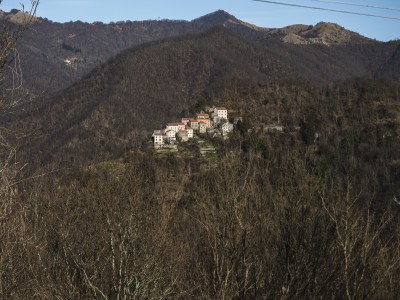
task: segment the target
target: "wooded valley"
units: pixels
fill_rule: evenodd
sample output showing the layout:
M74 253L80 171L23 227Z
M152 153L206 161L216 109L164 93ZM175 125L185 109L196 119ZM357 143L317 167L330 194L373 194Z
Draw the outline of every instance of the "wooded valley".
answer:
M152 43L127 50L96 69L68 88L49 97L9 88L4 66L15 56L15 44L6 42L18 39L28 29L22 26L16 31L3 29L0 39L5 55L1 56L0 139L0 299L367 299L396 299L400 293L400 142L400 85L396 66L398 42L383 44L327 46L321 45L285 45L280 41L269 41L267 51L263 40L246 40L226 28L217 27L202 33ZM197 141L182 144L179 153L158 153L153 149L149 130L168 119L182 117L210 106L222 104L243 118L228 139L203 136L217 151L212 156L201 155ZM282 125L283 131L265 131L265 125Z

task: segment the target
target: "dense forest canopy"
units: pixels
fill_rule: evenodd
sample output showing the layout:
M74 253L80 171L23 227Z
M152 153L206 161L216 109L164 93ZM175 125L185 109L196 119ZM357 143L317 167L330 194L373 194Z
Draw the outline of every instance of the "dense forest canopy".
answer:
M78 163L72 163L69 169L54 169L58 164L56 159L50 174L42 174L19 184L18 203L22 203L10 217L17 223L23 213L24 231L17 234L20 239L29 239L29 244L16 244L7 258L9 266L3 274L4 294L9 295L16 290L21 297L35 291L43 297L82 298L224 298L231 299L276 297L299 298L335 297L340 298L395 298L399 292L397 283L400 275L399 228L397 222L399 215L399 172L398 107L399 83L372 79L358 79L321 88L297 83L240 87L236 90L226 87L214 95L216 103L224 99L244 116L244 129L235 131L227 141L210 139L217 149L217 157L207 158L201 156L195 143L183 147L178 154L157 155L148 144L138 145L125 151L110 152L112 159L105 162L99 154L85 163L86 151L99 151L94 148L83 149ZM277 112L286 129L283 133L267 133L257 130L259 125L276 121Z

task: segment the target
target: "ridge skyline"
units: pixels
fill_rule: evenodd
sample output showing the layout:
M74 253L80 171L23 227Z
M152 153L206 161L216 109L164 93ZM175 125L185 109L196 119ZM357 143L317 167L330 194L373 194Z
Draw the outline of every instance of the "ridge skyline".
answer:
M299 34L303 31L307 31L306 28L310 29L319 27L323 25L333 26L337 29L342 29L351 33L355 34L372 41L385 42L368 37L353 31L339 24L332 22L319 21L319 22L312 24L302 24L298 23L280 27L262 27L242 20L222 9L216 11L209 13L191 20L175 20L171 19L153 20L135 20L117 21L113 21L106 23L100 21L88 22L81 21L81 20L65 22L59 22L38 16L36 20L49 22L62 25L64 24L81 22L92 25L98 24L100 23L106 25L117 24L121 22L146 22L150 21L171 22L193 23L202 21L206 22L210 19L226 19L225 23L229 21L247 26L251 28L271 33L282 30L283 31L289 30L290 31L294 28L304 28L295 34ZM8 12L6 12L0 9L0 18L6 16L11 22L18 23L22 18L19 10L13 9Z
M223 0L218 2L207 0L200 3L190 3L180 0L173 0L167 4L159 0L153 1L151 5L134 1L120 0L118 6L107 3L101 3L91 0L80 0L66 1L58 0L53 2L42 1L38 7L37 16L48 19L54 22L63 23L73 21L80 21L89 23L98 22L106 23L124 21L167 20L175 20L190 21L219 10L227 12L242 21L264 28L281 28L296 24L303 24L307 25L316 24L320 22L335 23L349 30L379 41L399 40L400 22L393 20L383 20L359 16L351 16L325 12L315 12L305 9L289 8L248 1L231 1ZM7 0L2 2L2 10L7 11L14 9L22 9L18 2ZM385 0L378 3L383 6L396 7L396 1L390 0ZM360 8L356 11L371 13L375 11L367 8ZM330 8L344 8L337 4L325 4ZM310 4L310 0L299 0L297 4ZM28 7L29 1L23 0L21 3ZM392 16L398 16L397 12L387 12ZM356 4L362 0L354 0ZM375 1L370 0L371 4Z

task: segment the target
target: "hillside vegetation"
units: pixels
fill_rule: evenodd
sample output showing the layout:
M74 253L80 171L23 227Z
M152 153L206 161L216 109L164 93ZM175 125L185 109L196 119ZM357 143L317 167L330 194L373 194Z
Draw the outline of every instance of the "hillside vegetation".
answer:
M319 43L295 45L282 42L278 37L264 37L269 31L251 27L220 12L192 21L200 27L228 22L233 28L217 27L201 33L148 43L131 48L102 64L69 87L48 98L33 99L24 90L8 89L0 77L0 234L0 299L396 299L400 293L400 139L400 83L397 79L398 42L380 43L368 41L323 45ZM205 135L177 145L178 153L155 152L150 133L163 123L199 112L213 105L228 107L230 116L242 117L228 139ZM78 56L86 52L83 45L60 41L62 49ZM298 26L298 33L308 31L313 36L318 29ZM212 149L212 153L201 153L202 145ZM272 131L274 126L283 130Z
M98 68L68 89L49 99L33 106L21 109L23 113L12 114L2 122L11 123L14 128L34 133L20 149L20 153L25 155L34 166L55 162L68 165L113 158L140 144L143 139L152 129L160 127L165 122L186 116L197 103L228 102L233 108L240 107L244 112L259 108L259 103L278 100L269 98L276 85L283 85L284 89L292 83L301 90L303 84L314 86L314 82L331 81L363 75L382 63L380 52L373 45L361 49L354 45L345 45L333 51L323 46L307 46L307 58L300 46L288 46L284 49L281 42L269 42L268 46L247 41L223 28L216 28L203 34L149 44L128 50ZM278 110L291 108L297 112L288 122L294 126L301 113L305 113L306 109L298 109L292 101L293 96L291 91L282 102ZM320 100L313 97L307 104L316 103ZM396 45L386 44L387 52ZM366 51L365 56L361 55L360 50ZM277 96L282 97L278 87Z
M16 209L15 217L23 215L24 229L15 233L16 238L31 242L18 244L5 257L8 263L3 274L4 295L17 295L22 298L35 292L42 298L167 298L182 299L307 298L394 299L400 291L397 283L400 279L399 186L399 84L370 80L357 80L321 89L295 85L266 87L265 99L260 103L251 99L251 93L237 108L251 106L242 123L228 141L210 140L218 150L218 158L210 162L200 156L194 144L186 154L157 155L149 148L132 149L119 159L68 169L23 182L19 185L21 206ZM278 109L281 104L284 125L291 120L298 122L299 131L288 129L281 133L247 132L248 128L256 125L259 118L271 119L272 108ZM319 139L315 139L315 132L320 132ZM285 99L290 99L285 109Z

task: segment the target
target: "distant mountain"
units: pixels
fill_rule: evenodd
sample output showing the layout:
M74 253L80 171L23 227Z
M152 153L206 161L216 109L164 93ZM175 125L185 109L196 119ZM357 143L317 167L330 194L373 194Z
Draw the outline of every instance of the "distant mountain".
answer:
M19 25L24 24L28 21L27 20L31 18L28 14L16 9L14 9L7 13L5 12L0 10L0 20L3 21L4 21ZM38 21L39 19L35 17L33 17L31 21Z
M373 40L360 35L360 34L350 31L336 24L321 22L314 26L298 25L287 26L281 29L277 29L269 31L269 35L279 38L283 42L291 44L323 44L327 45L344 44L357 44L378 43Z
M208 27L225 25L229 23L234 23L239 24L242 22L232 15L222 10L219 10L200 17L193 20L192 22L198 26L201 26Z
M344 29L336 24L321 23L314 26L292 26L281 29L275 29L261 28L244 22L224 11L220 10L189 22L185 21L156 20L142 21L130 21L105 24L98 22L92 24L80 22L56 23L46 19L38 18L33 26L24 36L19 45L23 74L27 86L49 87L52 92L58 91L68 86L104 62L121 52L135 46L154 41L203 32L215 26L223 26L235 32L245 39L265 44L275 40L291 44L349 44L360 43L367 44L376 42ZM20 23L22 16L16 9L8 13L0 12L0 22L4 24Z
M144 137L148 137L152 129L160 128L161 124L188 114L195 105L211 99L216 95L225 103L231 101L234 106L246 107L246 100L250 97L256 101L261 101L271 84L282 82L304 82L326 83L361 76L373 76L378 69L387 62L397 47L397 43L376 43L366 44L326 46L318 44L304 45L296 45L286 44L276 39L253 42L224 27L217 27L200 34L146 44L127 50L94 70L69 88L33 107L25 107L22 113L12 115L1 121L26 132L34 132L18 152L34 164L42 164L53 162L65 165L105 160L120 155L132 147L141 143Z
M240 21L222 10L192 21L172 21L168 20L130 21L105 24L98 22L92 24L81 22L56 23L39 17L31 29L23 36L18 46L21 58L25 81L27 86L50 87L51 92L57 91L70 85L93 69L119 53L132 47L153 41L202 32L216 26L222 26L230 22L240 26ZM14 9L9 13L1 12L0 21L3 25L10 24L18 24L23 18L22 13Z

